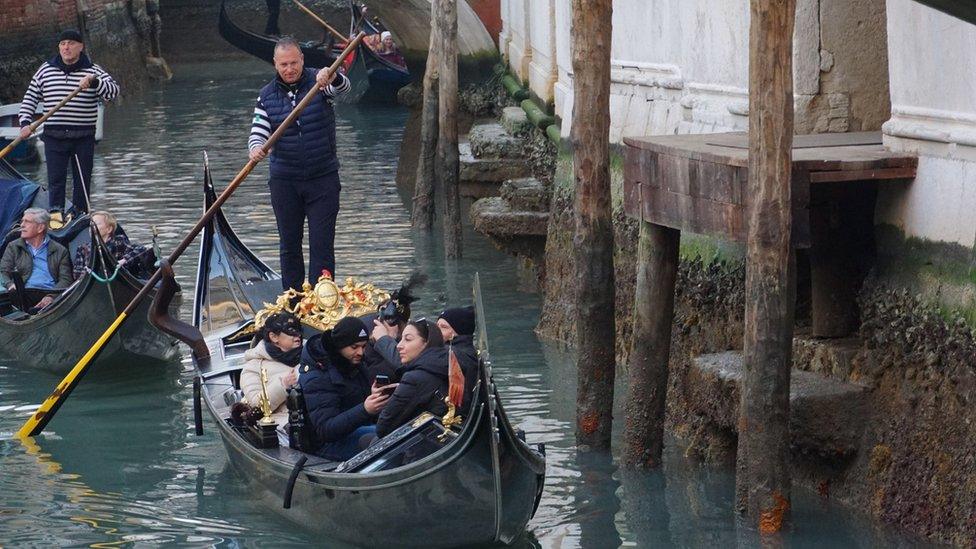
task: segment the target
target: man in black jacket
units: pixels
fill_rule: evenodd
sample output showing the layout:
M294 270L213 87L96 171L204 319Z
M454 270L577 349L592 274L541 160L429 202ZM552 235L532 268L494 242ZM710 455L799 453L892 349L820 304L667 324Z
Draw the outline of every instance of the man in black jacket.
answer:
M344 461L352 457L360 451L360 440L374 433L376 417L385 406L395 385L389 385L386 390L371 384L362 362L363 352L367 339L365 328L358 318L348 317L339 321L333 329L308 340L303 353L299 383L303 390L308 417L318 449L315 453L328 459Z

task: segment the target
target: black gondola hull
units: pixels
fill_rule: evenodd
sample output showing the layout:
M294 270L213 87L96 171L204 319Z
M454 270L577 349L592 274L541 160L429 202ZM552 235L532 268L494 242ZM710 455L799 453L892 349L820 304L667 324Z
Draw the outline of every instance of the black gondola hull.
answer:
M308 530L320 533L331 542L345 542L361 546L467 546L515 542L521 538L537 504L545 476L545 457L517 437L493 388L489 367L484 364L472 411L455 438L430 455L396 468L370 473L333 472L335 464L283 446L271 449L256 448L229 420L231 403L235 402L234 381L242 365L249 337L231 336L249 324L253 304L264 287L278 281L277 275L245 248L219 210L204 233L197 276L194 323L204 331L210 356L194 358L197 372L202 381L201 398L228 453L230 463L247 482L255 499ZM286 489L296 463L308 459L295 481L289 508L284 507ZM208 320L215 317L207 308L215 304L221 309L239 312L237 323L224 316L219 323ZM207 185L204 206L213 204L213 190ZM217 299L216 290L229 297Z

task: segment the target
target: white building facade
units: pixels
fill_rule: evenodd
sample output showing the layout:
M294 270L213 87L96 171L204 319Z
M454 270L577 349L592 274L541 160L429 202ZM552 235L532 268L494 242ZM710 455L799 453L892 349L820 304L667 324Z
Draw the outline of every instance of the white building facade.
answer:
M886 146L919 154L918 178L911 184L882 189L876 221L898 227L908 236L974 248L976 239L976 27L909 0L798 0L794 44L794 78L797 133L811 133L883 130ZM619 143L626 136L747 130L748 119L749 0L615 0L611 57L611 142ZM561 134L568 137L573 103L571 4L570 0L501 0L503 27L498 46L509 67L540 101L551 105L562 121Z

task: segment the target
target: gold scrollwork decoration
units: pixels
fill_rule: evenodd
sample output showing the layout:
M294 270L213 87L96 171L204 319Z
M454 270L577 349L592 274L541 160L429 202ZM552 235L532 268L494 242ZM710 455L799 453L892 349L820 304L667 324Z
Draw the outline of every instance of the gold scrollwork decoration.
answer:
M342 287L326 276L322 276L313 288L306 280L300 292L290 288L280 295L274 303L265 303L264 308L256 314L254 325L257 330L263 327L265 321L270 315L281 312L288 312L296 315L303 324L322 331L331 329L341 319L348 316L361 316L375 312L379 306L390 299L390 294L370 283L359 282L354 277L347 277Z

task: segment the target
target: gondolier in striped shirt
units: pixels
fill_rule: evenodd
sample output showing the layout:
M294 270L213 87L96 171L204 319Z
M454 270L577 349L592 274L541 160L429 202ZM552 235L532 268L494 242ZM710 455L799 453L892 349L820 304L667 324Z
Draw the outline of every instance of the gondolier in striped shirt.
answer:
M46 121L42 137L45 147L50 208L56 220L64 210L65 202L67 171L71 167L73 186L72 202L76 211L85 212L89 209L88 193L91 189L91 177L93 162L98 99L112 100L119 94L119 86L105 70L92 62L84 51L83 38L79 31L70 29L60 33L57 55L42 64L32 78L23 99L19 113L21 136L26 139L30 134L29 126L40 103L47 112L78 87L84 90Z
M297 104L316 85L322 92L304 109L294 124L287 128L271 151L269 188L279 234L279 250L283 288L300 290L305 277L305 269L302 245L307 217L309 230L309 259L308 280L314 285L325 269L332 275L335 271L334 239L340 192L339 163L336 153L336 135L333 99L349 91L351 82L342 74L337 72L331 81L327 69L304 68L303 56L298 44L293 38L282 38L276 45L274 56L276 77L261 89L255 109L248 145L250 159L256 162L266 157L262 147Z

